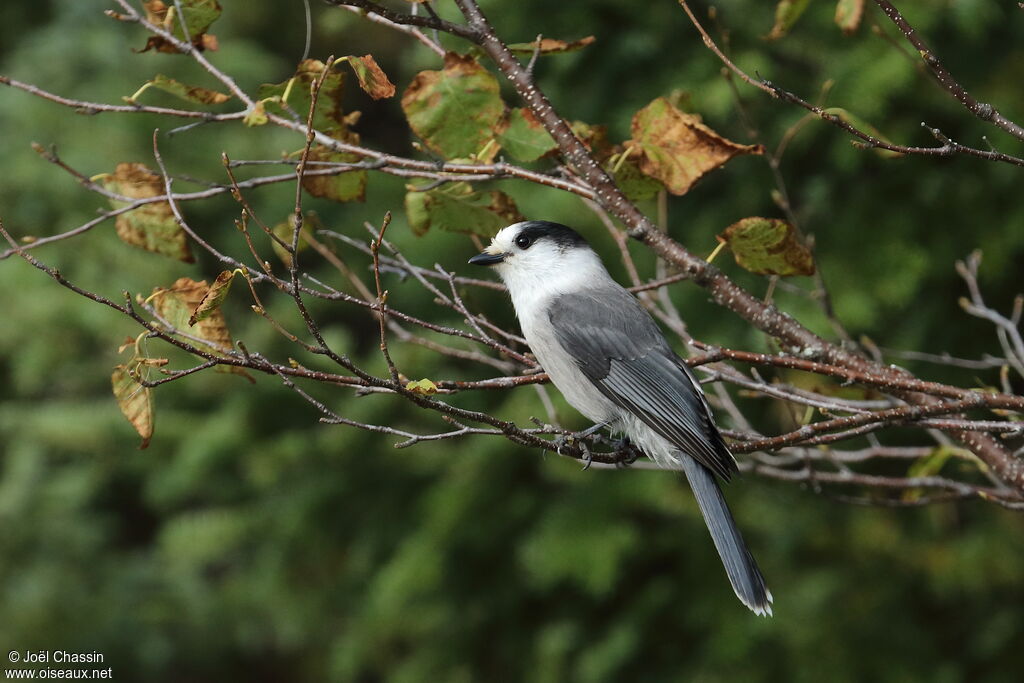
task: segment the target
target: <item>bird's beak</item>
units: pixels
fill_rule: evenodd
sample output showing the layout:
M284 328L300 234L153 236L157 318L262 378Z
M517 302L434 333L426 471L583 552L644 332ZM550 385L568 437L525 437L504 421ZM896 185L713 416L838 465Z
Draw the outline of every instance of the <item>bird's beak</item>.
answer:
M500 253L490 253L489 251L485 251L469 259L468 263L473 265L490 266L500 263L504 260L506 254Z

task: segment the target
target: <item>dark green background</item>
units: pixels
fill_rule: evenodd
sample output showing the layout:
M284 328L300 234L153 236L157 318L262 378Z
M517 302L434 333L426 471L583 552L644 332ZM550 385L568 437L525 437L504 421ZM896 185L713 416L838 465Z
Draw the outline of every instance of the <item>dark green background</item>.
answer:
M118 343L139 330L116 314L69 293L15 258L0 263L0 650L99 650L119 680L171 681L280 680L423 681L1018 680L1024 636L1022 516L977 501L906 509L852 507L792 485L746 477L727 489L733 508L777 598L774 620L755 619L733 597L685 484L669 472L579 471L579 465L483 436L394 451L392 439L319 423L317 412L275 380L206 373L158 388L156 437L146 452L119 413L108 386ZM985 251L981 283L992 304L1006 310L1023 283L1024 227L1021 169L972 159L885 158L852 147L844 133L815 120L795 136L781 167L803 228L812 234L840 316L855 336L866 335L884 347L977 356L999 350L992 327L962 314L955 300L965 292L952 263L978 247ZM580 53L541 60L538 78L564 116L609 125L613 141L627 137L632 113L656 97L681 89L685 107L734 140L750 142L719 67L675 3L492 1L483 3L500 33L512 41L594 34L599 41ZM773 3L727 0L716 4L736 62L811 99L833 78L828 104L852 110L899 142L930 145L922 120L964 143L1022 154L1022 144L972 117L924 75L915 57L871 3L860 32L847 38L832 24L834 2L814 2L788 38L767 44ZM86 117L6 87L0 92L0 215L14 234L50 235L82 223L105 203L33 153L28 143L56 144L66 161L91 176L124 161L152 162L150 134L180 124L146 115ZM68 96L115 103L157 72L215 88L208 76L182 56L131 52L145 43L143 31L103 17L107 2L63 1L0 4L0 72ZM1024 120L1024 12L1008 1L900 2L901 7L965 86L1018 121ZM225 14L214 28L222 47L210 57L248 89L287 78L302 53L302 2L223 2ZM721 228L748 215L779 216L765 160L744 156L669 203L671 234L697 253L709 253ZM207 255L188 267L122 245L107 223L81 239L40 249L36 255L100 293L145 292L183 276L213 278L220 268ZM309 201L329 227L362 238L362 221L397 213L390 235L415 262L463 271L473 248L464 237L439 232L417 240L405 228L401 179L374 175L363 206ZM268 158L301 147L299 135L226 123L160 140L171 171L222 180L219 157ZM400 89L437 59L414 42L314 2L314 57L372 52ZM672 292L697 338L738 348L768 349L765 339L685 282ZM355 419L437 432L443 423L398 399L309 387L335 410ZM525 215L573 223L615 264L611 240L592 214L573 197L505 181ZM314 305L329 340L381 373L372 318L349 306ZM371 146L409 155L409 135L395 99L374 103L350 88L348 104L365 112L358 129ZM252 313L240 287L225 307L234 336L280 360L301 354ZM234 201L220 198L186 207L191 224L224 248L241 254ZM453 402L521 421L544 413L534 388L456 397ZM771 147L802 113L744 87L744 107ZM483 378L486 372L396 344L398 366L412 377ZM421 289L389 278L393 305L431 320L452 321ZM265 221L278 222L290 211L292 187L282 186L249 194ZM911 365L924 376L971 386L996 383L997 374ZM511 324L509 303L493 292L470 292L469 304ZM821 332L829 328L804 299L781 294L781 305ZM785 427L763 401L744 404L768 433ZM270 310L292 330L301 326L288 301L271 297ZM758 293L767 283L738 269L726 254L720 265ZM559 402L562 423L582 428L583 420ZM175 103L152 91L145 101ZM899 48L872 32L875 23ZM345 253L361 269L366 259Z

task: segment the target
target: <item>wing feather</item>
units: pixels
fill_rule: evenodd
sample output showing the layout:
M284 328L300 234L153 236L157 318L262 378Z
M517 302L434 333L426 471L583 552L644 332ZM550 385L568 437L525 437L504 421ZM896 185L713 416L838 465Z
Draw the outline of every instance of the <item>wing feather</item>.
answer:
M559 341L572 356L583 373L607 398L634 415L679 449L726 480L737 470L735 462L715 426L702 390L687 366L671 349L654 321L632 295L616 285L614 290L604 287L556 297L549 309L549 318Z

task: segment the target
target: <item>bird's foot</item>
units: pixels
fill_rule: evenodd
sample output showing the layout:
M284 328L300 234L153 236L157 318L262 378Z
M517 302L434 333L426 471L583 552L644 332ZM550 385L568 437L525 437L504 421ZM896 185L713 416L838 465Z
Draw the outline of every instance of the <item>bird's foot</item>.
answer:
M615 452L619 454L619 459L616 460L615 465L618 468L625 468L633 464L640 457L641 453L628 437L623 437L612 442Z
M598 423L585 430L573 433L559 435L554 440L556 447L556 451L559 455L563 455L562 450L575 442L582 454L581 459L584 463L583 471L589 469L593 461L593 456L587 445L586 440L600 430L607 426L607 423Z

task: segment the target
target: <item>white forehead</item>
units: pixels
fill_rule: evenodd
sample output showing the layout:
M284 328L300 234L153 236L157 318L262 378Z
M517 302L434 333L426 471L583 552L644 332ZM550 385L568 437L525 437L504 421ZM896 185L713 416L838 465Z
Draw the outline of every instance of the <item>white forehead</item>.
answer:
M508 226L500 230L492 239L492 245L505 247L511 245L514 239L518 234L525 222L520 222Z

